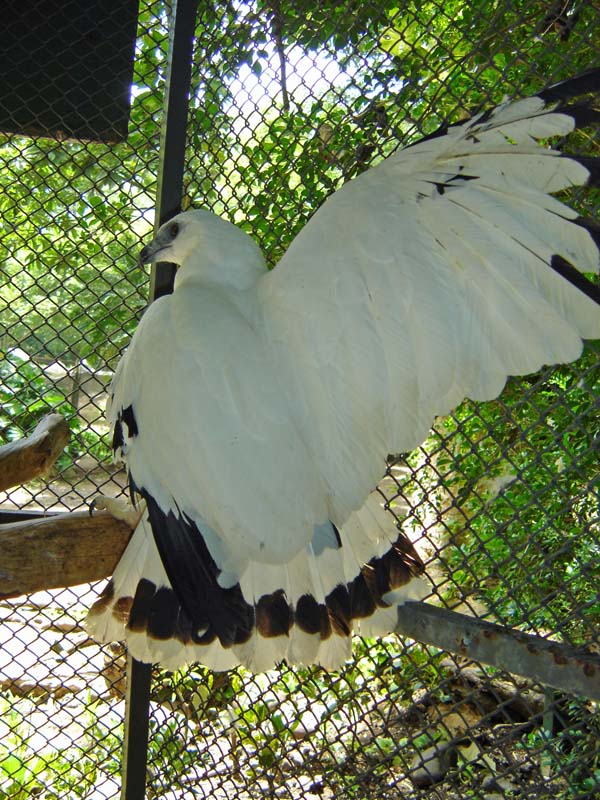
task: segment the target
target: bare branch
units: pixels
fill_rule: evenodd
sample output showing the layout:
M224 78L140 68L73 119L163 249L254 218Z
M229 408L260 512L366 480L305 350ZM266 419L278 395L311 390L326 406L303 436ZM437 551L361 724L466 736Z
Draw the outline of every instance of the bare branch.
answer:
M67 422L59 414L49 414L43 418L30 436L0 447L0 492L17 485L21 485L46 472L56 460L68 442L70 431Z

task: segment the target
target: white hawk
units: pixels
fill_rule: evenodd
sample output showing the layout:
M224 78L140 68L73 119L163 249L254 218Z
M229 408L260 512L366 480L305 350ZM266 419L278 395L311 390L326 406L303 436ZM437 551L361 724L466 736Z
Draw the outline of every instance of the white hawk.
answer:
M464 398L486 401L499 395L508 376L532 373L545 364L570 362L580 356L583 338L600 338L598 291L579 272L599 273L599 226L549 195L571 187L599 182L598 160L565 155L537 141L567 134L580 124L598 122L599 112L579 97L598 90L598 68L526 99L504 104L395 153L333 194L302 230L274 270L269 272L258 246L240 229L204 210L185 211L166 223L142 253L143 261L169 261L179 265L173 294L156 300L144 316L114 376L109 416L114 432L114 449L127 465L133 492L145 500L140 520L113 577L87 618L89 631L101 641L124 640L135 658L175 668L196 660L217 671L243 664L257 672L283 661L338 667L351 655L351 630L378 636L395 628L398 602L423 596L422 563L407 537L390 524L374 490L382 476L387 453L411 451L425 439L435 416L447 414Z

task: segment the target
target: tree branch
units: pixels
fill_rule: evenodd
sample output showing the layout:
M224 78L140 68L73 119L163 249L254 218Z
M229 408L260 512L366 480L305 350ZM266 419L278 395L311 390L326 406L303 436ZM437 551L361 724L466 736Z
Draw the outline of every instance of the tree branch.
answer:
M42 419L31 435L15 442L10 443L0 447L0 491L6 490L14 486L23 484L46 472L56 460L67 443L70 435L68 423L59 414L49 414Z
M37 591L70 586L102 579L111 575L127 544L131 534L131 529L105 512L99 512L91 516L86 512L72 512L33 521L29 520L0 526L0 599L14 597Z

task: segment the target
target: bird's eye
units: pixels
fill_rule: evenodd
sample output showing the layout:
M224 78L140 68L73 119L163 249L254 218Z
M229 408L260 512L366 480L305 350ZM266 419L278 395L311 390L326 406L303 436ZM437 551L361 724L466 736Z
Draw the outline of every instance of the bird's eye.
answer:
M178 235L179 231L179 225L178 223L174 223L170 225L169 230L169 234L171 238L175 238Z

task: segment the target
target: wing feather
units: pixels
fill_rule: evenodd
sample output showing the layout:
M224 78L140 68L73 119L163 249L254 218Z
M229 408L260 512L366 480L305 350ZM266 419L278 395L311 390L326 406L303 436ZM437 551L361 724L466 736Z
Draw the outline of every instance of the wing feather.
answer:
M539 96L504 106L400 152L349 183L329 199L298 236L275 270L263 279L262 302L271 337L289 389L289 400L314 460L330 492L331 519L341 524L360 507L379 479L385 454L413 449L423 440L435 416L447 413L466 396L484 401L498 396L508 376L534 372L547 363L564 363L579 357L583 338L600 338L600 314L596 304L551 268L553 258L561 257L585 271L598 272L598 246L587 228L577 223L577 213L547 194L585 183L591 176L590 165L535 142L537 138L568 134L576 125L573 116L553 109Z

